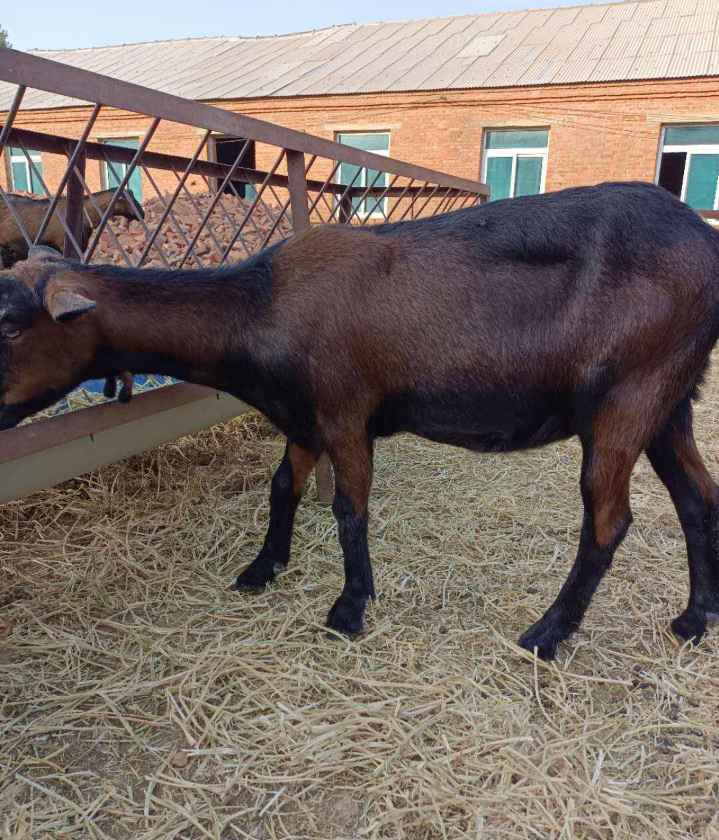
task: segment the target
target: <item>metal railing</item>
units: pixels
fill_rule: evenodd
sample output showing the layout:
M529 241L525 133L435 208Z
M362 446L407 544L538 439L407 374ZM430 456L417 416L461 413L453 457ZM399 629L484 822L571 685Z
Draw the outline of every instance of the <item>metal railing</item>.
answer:
M374 224L433 215L470 206L486 199L489 191L481 183L404 162L267 122L9 49L0 49L0 80L8 96L0 136L0 156L6 148L18 149L27 164L28 183L39 184L46 203L40 223L30 230L9 190L0 185L0 209L5 208L28 245L43 242L54 220L62 226L64 255L86 262L115 262L130 266L203 267L235 262L294 232L299 234L314 224ZM188 402L213 398L223 410L209 413L207 425L242 407L198 386L179 384L136 397L130 406L112 404L90 407L0 433L0 466L49 451L104 430L178 408ZM71 98L73 104L64 108L66 132L38 131L36 111L22 107L48 101L47 94ZM116 117L126 124L128 114L144 124L136 149L98 140ZM192 131L185 155L161 152L163 131L168 125ZM234 161L212 161L213 140L218 137L243 138ZM43 153L65 162L50 175L39 167L31 152ZM92 184L101 188L103 174L117 188L107 204L100 206ZM131 206L131 220L126 223L114 218L123 198ZM143 192L151 196L140 203L129 187L138 172ZM12 488L0 492L0 501L12 497ZM257 162L247 166L250 147ZM134 451L145 449L139 440Z

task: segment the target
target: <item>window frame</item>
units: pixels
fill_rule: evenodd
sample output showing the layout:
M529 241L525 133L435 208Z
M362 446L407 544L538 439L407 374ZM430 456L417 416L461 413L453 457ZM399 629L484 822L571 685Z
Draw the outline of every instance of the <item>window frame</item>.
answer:
M655 178L655 184L659 185L662 161L664 153L684 153L686 157L682 181L681 193L679 197L681 201L686 202L686 193L691 163L692 154L710 154L719 156L719 143L713 144L678 144L666 145L666 135L667 129L680 128L695 126L715 126L719 129L719 123L710 121L698 123L674 123L662 125L660 136L659 151L656 167ZM700 208L699 212L703 210L719 210L719 176L714 189L714 199L712 208Z
M28 186L28 191L32 194L43 194L45 193L34 193L32 189L34 173L26 156L24 151L18 147L7 146L7 156L9 175L9 181L12 193L20 191L15 182L15 177L13 168L13 164L20 163L24 165L26 173L26 182ZM41 179L44 175L43 168L42 152L35 150L27 149L27 154L35 165L39 170ZM15 155L13 152L16 147L19 153Z
M539 194L543 194L546 190L546 179L549 148L551 140L551 129L546 126L506 126L504 127L486 127L483 132L481 178L482 183L487 184L487 172L489 159L499 157L512 158L512 165L510 177L510 189L508 198L515 198L517 163L518 157L541 157L542 161ZM505 149L488 149L489 136L494 132L507 132L509 131L547 131L547 145L542 147L529 147L523 148L517 147Z
M118 135L98 137L97 142L104 145L111 145L120 141L136 141L138 149L142 141L142 135L122 134L124 135ZM101 189L105 190L110 189L109 180L110 169L107 160L100 160L101 176ZM136 201L142 205L142 172L138 165L135 170L140 180L140 196L134 196ZM126 175L128 164L112 161L113 168L122 167L121 180ZM129 180L125 187L129 190L132 190ZM128 146L127 148L132 150L132 147Z
M358 148L342 142L339 138L343 136L356 135L387 135L387 150L372 150L370 153L389 158L391 145L391 131L387 129L353 129L351 130L335 130L334 141L352 148ZM366 198L362 201L363 209L353 209L353 216L362 220L381 219L386 219L387 207L387 196L381 201L381 209L374 198ZM353 185L364 189L368 186L366 182L368 167L361 167L361 183ZM340 176L343 161L340 161L337 173L337 183L341 185ZM365 213L368 201L373 202L373 209L371 213ZM383 173L386 179L388 173ZM387 186L386 182L383 186Z

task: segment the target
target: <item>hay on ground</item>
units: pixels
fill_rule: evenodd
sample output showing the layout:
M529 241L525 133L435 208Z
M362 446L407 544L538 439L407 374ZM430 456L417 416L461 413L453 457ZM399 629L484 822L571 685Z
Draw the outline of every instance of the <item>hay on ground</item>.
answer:
M635 522L579 633L562 647L556 664L538 664L516 647L515 639L555 597L574 555L580 521L578 489L579 449L575 443L509 456L481 456L404 437L378 444L370 539L380 600L369 609L366 635L353 643L327 638L323 619L341 587L341 566L331 511L315 502L312 488L299 511L291 569L263 595L238 595L226 587L258 550L266 525L269 475L282 454L282 441L263 420L252 414L0 509L0 836L9 840L309 838L497 838L631 838L712 840L719 836L719 635L715 629L698 649L680 646L666 628L687 600L687 573L683 539L668 497L644 460L638 465L631 491ZM719 376L714 375L697 412L699 440L713 473L719 476Z

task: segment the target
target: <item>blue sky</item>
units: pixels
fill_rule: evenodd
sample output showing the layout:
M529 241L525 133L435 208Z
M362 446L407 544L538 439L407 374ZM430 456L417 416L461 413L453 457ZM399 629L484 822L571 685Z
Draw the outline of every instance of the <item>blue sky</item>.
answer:
M266 0L249 2L225 0L130 0L112 4L94 2L70 3L59 0L35 0L29 8L18 2L0 3L0 26L7 30L13 46L19 49L81 47L194 36L223 35L263 35L313 29L342 23L405 19L477 13L487 11L566 5L577 5L576 0L445 0L368 0L361 2L330 2L326 0L304 0L291 3Z

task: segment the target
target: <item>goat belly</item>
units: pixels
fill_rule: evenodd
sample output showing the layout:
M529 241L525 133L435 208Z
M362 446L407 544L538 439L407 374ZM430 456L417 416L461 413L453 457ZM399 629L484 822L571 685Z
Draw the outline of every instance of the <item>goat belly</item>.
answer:
M394 395L385 399L370 420L370 433L374 436L387 436L400 432L409 432L434 441L485 452L518 450L540 446L570 437L575 433L572 395L547 391L515 391L494 390L485 392L437 391L421 391Z

